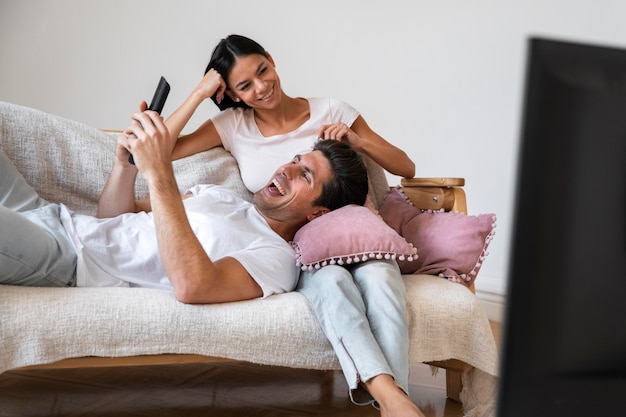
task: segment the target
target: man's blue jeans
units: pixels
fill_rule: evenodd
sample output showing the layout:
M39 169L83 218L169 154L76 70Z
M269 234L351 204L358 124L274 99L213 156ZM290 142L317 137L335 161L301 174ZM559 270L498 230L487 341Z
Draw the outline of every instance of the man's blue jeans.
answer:
M406 288L397 264L391 260L372 260L350 266L329 265L316 270L302 272L299 281L297 291L303 294L311 304L326 336L332 345L337 356L349 386L352 401L357 404L371 403L374 399L358 384L381 374L390 374L395 380L397 385L408 394L408 375L409 371L408 356L408 328L405 315L406 303Z
M75 286L76 264L76 254L59 217L60 205L52 204L39 197L35 190L28 184L5 154L0 151L0 284L32 286Z

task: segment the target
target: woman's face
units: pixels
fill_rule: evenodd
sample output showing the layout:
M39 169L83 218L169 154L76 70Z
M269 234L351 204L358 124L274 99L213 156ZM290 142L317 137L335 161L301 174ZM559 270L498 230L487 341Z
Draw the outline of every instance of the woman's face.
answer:
M271 108L279 103L281 96L280 80L274 66L273 60L262 55L255 54L237 58L233 67L230 72L227 83L230 90L230 94L233 99L238 98L245 102L249 106L253 108Z

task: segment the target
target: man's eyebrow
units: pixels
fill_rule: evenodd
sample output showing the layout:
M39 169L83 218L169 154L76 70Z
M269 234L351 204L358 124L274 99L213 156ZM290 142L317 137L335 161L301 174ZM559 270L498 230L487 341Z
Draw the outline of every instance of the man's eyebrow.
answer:
M248 81L250 80L245 80L240 82L235 85L235 88L239 88L245 84L250 82ZM257 74L260 72L261 68L264 64L264 62L261 62L257 67L256 74Z
M307 165L303 163L303 167L306 172L314 179L315 175L314 171ZM302 158L302 155L300 154L296 154L294 157L294 158L297 162L301 162Z

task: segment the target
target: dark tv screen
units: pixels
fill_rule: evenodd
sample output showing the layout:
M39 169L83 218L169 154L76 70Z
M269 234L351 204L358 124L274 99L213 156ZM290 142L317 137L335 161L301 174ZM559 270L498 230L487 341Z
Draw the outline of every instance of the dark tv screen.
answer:
M529 39L513 228L498 403L498 417L626 416L626 50L612 47L538 38Z

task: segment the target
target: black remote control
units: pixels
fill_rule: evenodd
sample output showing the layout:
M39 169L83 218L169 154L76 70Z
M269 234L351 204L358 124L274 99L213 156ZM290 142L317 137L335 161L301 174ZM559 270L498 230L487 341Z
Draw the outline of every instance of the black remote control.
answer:
M168 96L170 89L170 85L162 75L161 77L151 102L148 109L156 112L160 114L164 106L166 100ZM130 155L128 161L132 164L134 164L134 160L132 155Z

